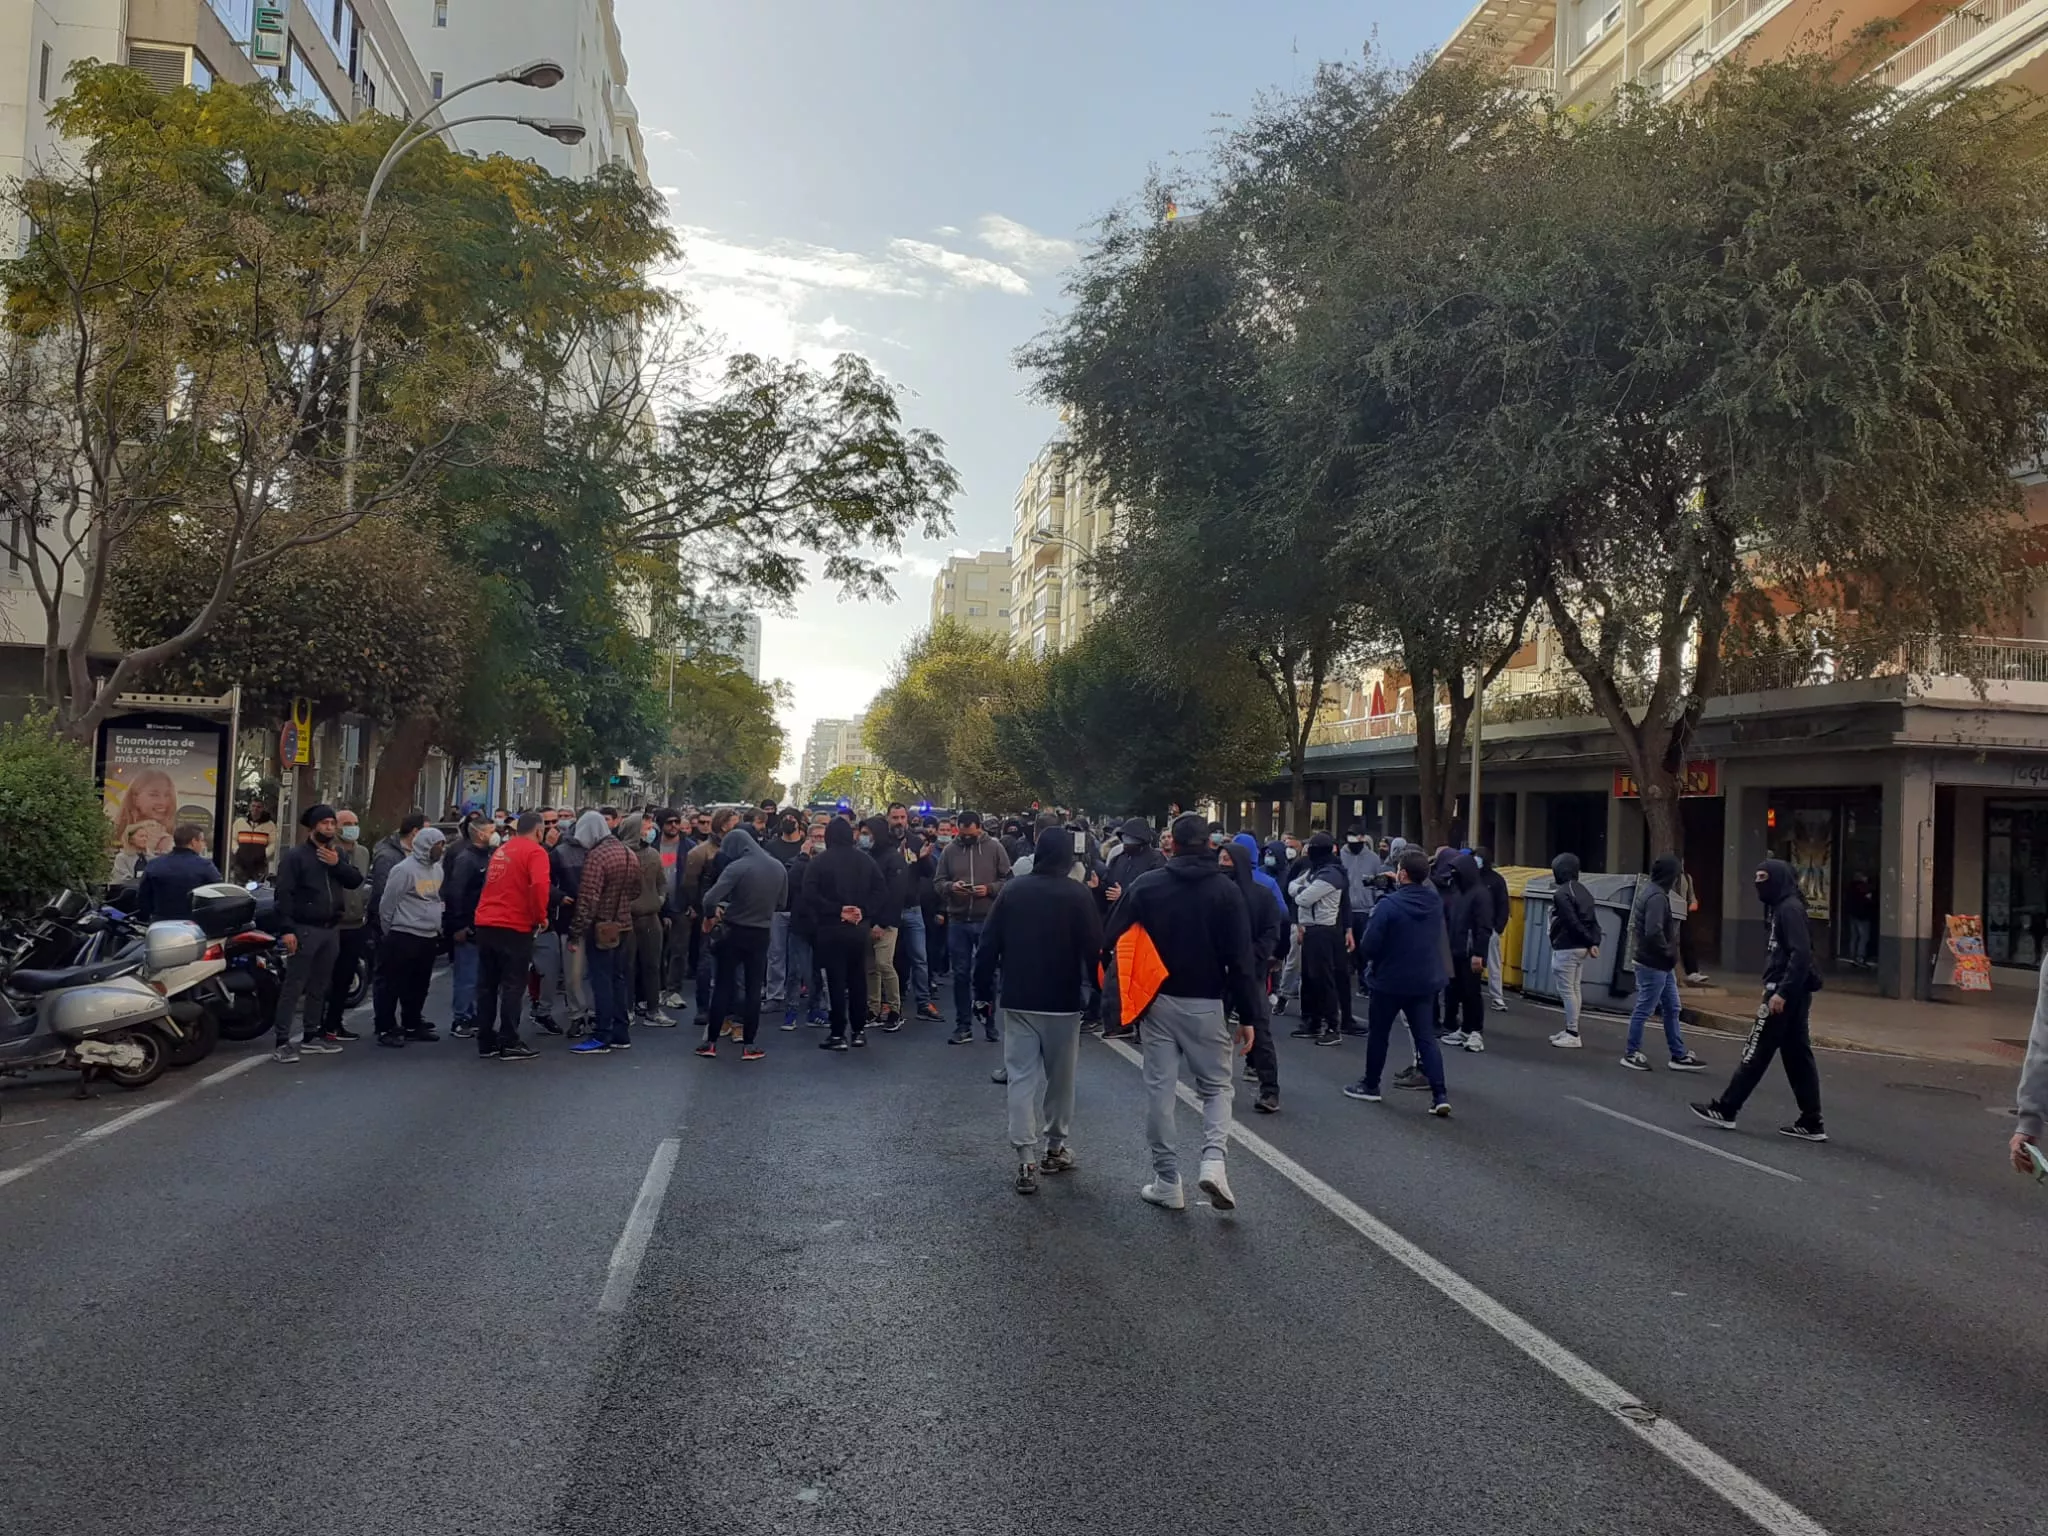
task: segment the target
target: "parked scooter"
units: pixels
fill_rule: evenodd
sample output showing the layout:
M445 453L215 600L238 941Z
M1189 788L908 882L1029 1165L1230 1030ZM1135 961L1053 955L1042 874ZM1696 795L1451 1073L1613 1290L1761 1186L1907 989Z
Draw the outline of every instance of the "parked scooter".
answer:
M169 1067L171 1052L186 1039L186 1029L172 1016L169 1002L136 974L144 967L163 973L195 962L209 945L205 933L193 922L152 923L140 956L128 955L90 965L41 970L10 965L0 977L0 1075L18 1075L45 1068L80 1071L79 1097L90 1097L93 1076L100 1075L129 1090L154 1082Z

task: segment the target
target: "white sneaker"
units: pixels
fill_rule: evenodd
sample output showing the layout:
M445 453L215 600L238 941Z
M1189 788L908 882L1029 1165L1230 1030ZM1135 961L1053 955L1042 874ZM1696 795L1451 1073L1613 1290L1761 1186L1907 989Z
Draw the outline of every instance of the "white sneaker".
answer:
M1505 1013L1507 1010L1507 1005L1504 1000L1494 998L1491 1002L1491 1007L1496 1011Z
M1236 1203L1227 1179L1225 1164L1219 1161L1204 1161L1200 1166L1198 1185L1210 1198L1213 1207L1223 1210L1235 1209Z
M1483 1053L1486 1048L1483 1034L1476 1032L1466 1034L1462 1048L1466 1051L1472 1053Z
M1583 1044L1580 1034L1567 1030L1560 1030L1549 1037L1549 1043L1554 1047L1565 1049L1581 1049Z
M1439 1036L1439 1043L1445 1046L1454 1047L1461 1047L1466 1043L1468 1036L1464 1030L1456 1030L1449 1033Z
M1140 1188L1141 1197L1148 1202L1169 1210L1185 1210L1185 1196L1181 1185L1178 1181L1168 1184L1155 1179Z
M1708 984L1710 979L1706 973L1700 972L1692 972L1686 976L1687 982L1692 985L1699 986Z
M1648 1072L1652 1070L1651 1063L1645 1054L1639 1050L1627 1053L1621 1058L1620 1064L1626 1068L1637 1071Z
M664 1008L674 1009L684 1006L684 1000L680 993L669 991L661 994L661 1003Z

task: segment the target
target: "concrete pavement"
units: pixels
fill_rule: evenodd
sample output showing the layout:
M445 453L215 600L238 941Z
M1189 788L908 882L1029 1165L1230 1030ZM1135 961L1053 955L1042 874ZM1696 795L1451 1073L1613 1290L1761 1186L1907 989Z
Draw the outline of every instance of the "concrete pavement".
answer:
M1426 1120L1416 1094L1366 1106L1340 1097L1364 1052L1282 1041L1283 1115L1244 1118L1231 1172L1242 1209L1164 1214L1136 1200L1146 1168L1138 1071L1109 1047L1084 1044L1076 1143L1083 1165L1030 1200L1012 1195L992 1046L945 1046L943 1025L916 1025L841 1056L769 1028L766 1063L694 1059L691 1030L645 1032L625 1055L484 1064L467 1041L256 1067L200 1088L238 1058L225 1052L143 1094L69 1105L59 1084L0 1089L0 1199L0 1364L13 1426L0 1459L0 1528L37 1532L891 1532L1484 1531L2005 1533L2037 1526L2048 1507L2048 1435L2038 1416L2048 1337L2038 1312L2048 1194L2000 1168L2009 1072L1824 1054L1830 1146L1799 1146L1769 1133L1791 1111L1781 1078L1764 1088L1734 1136L1700 1127L1682 1107L1719 1085L1733 1047L1707 1039L1705 1078L1623 1072L1608 1049L1549 1050L1554 1015L1520 1007L1490 1018L1490 1051L1450 1056L1452 1121ZM1614 1384L1809 1525L1763 1525L1651 1438L1347 1219L1345 1206L1379 1222L1535 1336ZM669 1140L675 1159L617 1314L598 1310L651 1162Z

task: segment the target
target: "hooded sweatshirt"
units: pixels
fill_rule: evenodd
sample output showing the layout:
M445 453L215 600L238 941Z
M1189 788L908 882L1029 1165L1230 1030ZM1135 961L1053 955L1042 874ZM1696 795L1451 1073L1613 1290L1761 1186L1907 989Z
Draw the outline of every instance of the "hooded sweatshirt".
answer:
M1810 932L1805 905L1794 872L1785 860L1767 859L1757 871L1756 887L1767 916L1767 950L1762 979L1766 995L1779 994L1794 998L1819 988L1819 978L1812 972Z
M1679 873L1679 862L1674 855L1662 855L1654 861L1649 881L1639 887L1633 905L1631 919L1635 934L1635 959L1637 966L1660 972L1671 972L1678 963L1679 920L1671 896Z
M629 923L632 903L638 894L639 868L633 853L611 833L602 814L592 810L578 819L573 836L576 843L586 850L578 893L570 915L570 934L580 939L589 934L595 922Z
M1580 881L1580 860L1575 854L1561 853L1552 860L1551 868L1555 883L1548 937L1554 951L1595 948L1601 942L1601 933L1597 907L1590 892Z
M2038 1138L2043 1134L2044 1118L2048 1118L2048 966L2042 966L2036 1002L2017 1094L2017 1116L2015 1128L2018 1133Z
M1446 923L1453 963L1462 964L1473 958L1487 956L1491 931L1492 902L1482 880L1478 861L1470 854L1456 854L1451 861L1451 892L1446 907Z
M1308 867L1293 879L1289 886L1298 921L1304 928L1341 927L1349 882L1343 866L1336 856L1332 842L1322 833L1310 839Z
M826 824L824 850L810 861L799 896L808 926L821 940L832 934L865 933L883 900L882 876L870 854L855 847L852 825L836 816ZM858 908L862 915L859 925L842 921L842 908Z
M1251 944L1250 918L1232 880L1224 875L1214 851L1205 846L1178 852L1163 868L1142 876L1127 889L1112 914L1104 944L1112 946L1121 933L1133 925L1144 927L1168 973L1159 991L1175 998L1222 1001L1242 1019L1260 1018L1262 974L1256 969Z
M905 858L902 844L894 837L885 817L879 816L862 823L860 830L870 836L873 845L867 851L874 862L881 880L882 898L876 910L867 915L870 926L893 929L899 926L906 901L911 894L915 878L909 862Z
M1368 839L1354 851L1348 839L1338 855L1349 884L1350 907L1354 916L1367 916L1378 895L1373 883L1383 871L1383 863Z
M377 922L386 933L404 933L429 940L441 934L443 918L443 870L436 853L446 841L445 835L431 825L420 828L414 836L412 849L387 870L376 911Z
M1370 978L1373 992L1399 998L1431 997L1445 986L1450 974L1443 901L1434 883L1410 884L1403 882L1376 904L1360 945L1371 967Z
M1251 930L1255 967L1263 977L1279 947L1283 908L1257 885L1252 858L1233 842L1229 851L1230 863L1224 867L1231 876L1247 909Z
M1103 884L1104 891L1111 887L1127 888L1140 876L1166 865L1165 856L1153 843L1151 826L1141 819L1132 818L1121 827L1121 849L1111 860Z
M749 830L739 825L726 834L719 851L729 860L723 872L705 894L704 909L708 914L724 907L724 922L733 927L768 929L783 903L788 877L786 867L757 842Z
M1007 1009L1078 1015L1082 1009L1084 979L1091 975L1102 947L1102 923L1094 894L1069 877L1074 858L1071 832L1056 827L1041 832L1034 854L1032 874L1008 881L991 909L979 944L974 977L977 998L994 1001L996 974L1001 971L1001 1004Z
M657 844L646 841L647 817L637 813L621 819L618 830L619 839L634 853L640 876L640 890L631 907L634 918L657 916L666 911L670 869L664 863Z
M1285 896L1276 880L1264 867L1261 852L1254 838L1248 833L1241 832L1232 839L1234 845L1243 851L1243 861L1249 866L1254 884L1269 893L1275 904L1279 921L1284 924L1290 920L1290 910Z

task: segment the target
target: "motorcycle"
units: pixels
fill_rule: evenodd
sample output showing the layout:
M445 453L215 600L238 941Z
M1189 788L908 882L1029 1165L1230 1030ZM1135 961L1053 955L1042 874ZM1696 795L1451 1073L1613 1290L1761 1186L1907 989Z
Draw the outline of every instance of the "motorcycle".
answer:
M276 910L255 890L227 882L198 888L193 897L194 919L221 947L225 967L207 988L206 999L223 1040L240 1043L257 1039L273 1028L283 981L285 955L276 933Z
M171 1052L186 1039L186 1028L173 1016L169 1000L138 977L143 967L162 973L195 963L207 948L207 936L192 922L150 924L141 952L85 965L40 970L11 963L0 974L0 1075L21 1075L46 1068L79 1071L78 1098L92 1097L91 1080L98 1073L125 1089L138 1089L156 1080L169 1067Z

